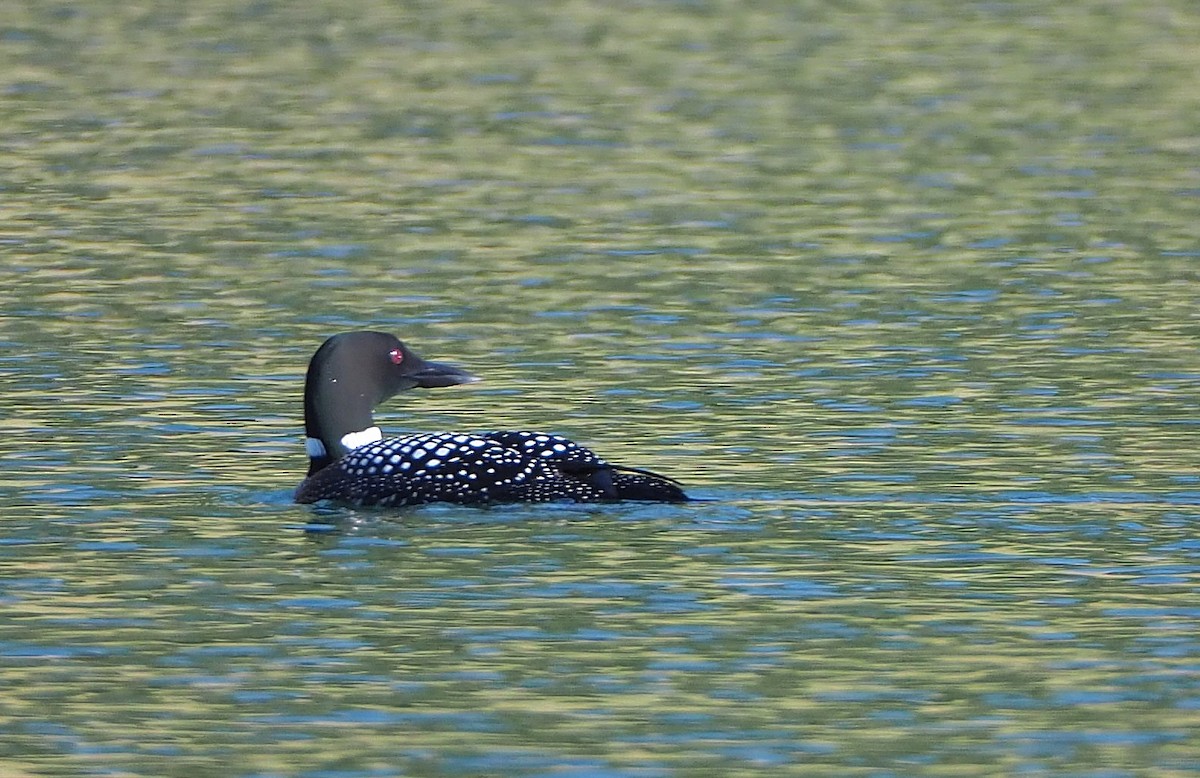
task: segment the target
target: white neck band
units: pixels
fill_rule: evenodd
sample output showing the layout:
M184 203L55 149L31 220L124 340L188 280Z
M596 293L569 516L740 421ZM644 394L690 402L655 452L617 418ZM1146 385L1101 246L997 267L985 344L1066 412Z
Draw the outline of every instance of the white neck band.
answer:
M340 441L346 448L351 450L381 440L383 436L380 428L373 426L360 431L348 433L342 437Z

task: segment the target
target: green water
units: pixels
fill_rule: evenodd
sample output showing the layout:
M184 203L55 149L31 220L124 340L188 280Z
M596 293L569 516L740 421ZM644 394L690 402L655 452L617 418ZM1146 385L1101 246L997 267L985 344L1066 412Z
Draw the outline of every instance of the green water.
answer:
M0 449L4 519L0 526L0 775L422 776L913 775L1182 776L1200 773L1200 455L1197 451L1200 311L1200 12L1187 3L865 2L14 3L0 1ZM534 428L567 434L612 460L674 474L708 502L684 505L435 507L395 514L293 506L289 494L304 472L299 396L306 359L326 335L360 326L395 331L425 356L463 364L485 383L397 397L378 416L384 430Z

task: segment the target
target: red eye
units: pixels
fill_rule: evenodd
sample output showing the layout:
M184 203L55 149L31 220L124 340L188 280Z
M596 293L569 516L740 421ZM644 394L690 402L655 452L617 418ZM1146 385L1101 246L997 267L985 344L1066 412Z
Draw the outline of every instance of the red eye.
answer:
M393 364L398 365L402 363L404 359L404 355L402 350L397 348L398 349L392 349L389 353L390 360Z

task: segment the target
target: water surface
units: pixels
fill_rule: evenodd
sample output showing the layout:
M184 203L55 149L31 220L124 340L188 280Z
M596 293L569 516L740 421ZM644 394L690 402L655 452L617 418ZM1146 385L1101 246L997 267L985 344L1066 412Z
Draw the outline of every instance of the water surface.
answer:
M302 3L198 1L182 7L59 3L9 8L1 25L0 320L5 519L0 530L0 765L12 775L414 776L921 775L1185 776L1200 773L1200 583L1197 317L1200 169L1195 131L1198 16L1188 4L890 3ZM379 414L385 430L536 428L567 434L613 460L677 475L707 502L678 505L431 507L393 513L292 505L289 494L304 472L299 397L306 358L328 334L361 326L395 331L424 355L465 365L485 383L399 397Z

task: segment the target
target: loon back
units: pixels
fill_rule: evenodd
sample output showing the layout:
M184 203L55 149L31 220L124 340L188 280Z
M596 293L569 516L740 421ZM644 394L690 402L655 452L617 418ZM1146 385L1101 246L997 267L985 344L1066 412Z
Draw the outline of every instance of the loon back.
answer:
M308 474L295 493L297 503L331 500L357 505L401 506L435 502L470 504L566 500L589 502L633 500L679 503L688 499L678 482L650 471L613 465L583 447L561 436L532 431L456 432L424 433L384 439L373 419L372 409L398 392L413 388L434 388L478 381L474 376L457 367L424 360L403 343L388 333L360 331L332 336L319 348L308 366L305 393L306 448L311 459Z

